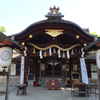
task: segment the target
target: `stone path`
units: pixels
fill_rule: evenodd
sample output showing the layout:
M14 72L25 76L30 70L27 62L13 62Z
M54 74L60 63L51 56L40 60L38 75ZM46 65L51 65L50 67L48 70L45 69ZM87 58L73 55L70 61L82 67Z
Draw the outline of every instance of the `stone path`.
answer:
M73 96L72 94L71 96L71 92L70 88L63 88L60 90L46 90L45 87L27 87L27 94L26 95L22 95L16 96L16 89L12 91L11 92L9 96L9 100L87 100L88 99L89 100L99 100L98 96L96 99L95 99L95 95L93 93L89 98L85 97L80 97L77 95ZM0 100L5 100L5 95L3 96L2 97L1 95Z

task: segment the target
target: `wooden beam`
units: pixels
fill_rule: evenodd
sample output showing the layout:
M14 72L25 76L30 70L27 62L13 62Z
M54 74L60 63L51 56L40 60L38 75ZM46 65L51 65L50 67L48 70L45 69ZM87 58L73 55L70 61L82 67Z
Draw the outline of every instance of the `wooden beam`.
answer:
M100 47L100 43L98 43L97 42L96 47Z

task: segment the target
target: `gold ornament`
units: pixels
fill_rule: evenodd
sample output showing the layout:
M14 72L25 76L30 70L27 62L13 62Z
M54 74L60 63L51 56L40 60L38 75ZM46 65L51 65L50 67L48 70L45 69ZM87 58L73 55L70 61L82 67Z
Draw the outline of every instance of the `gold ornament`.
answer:
M35 55L36 52L34 47L32 54L33 52Z
M78 35L76 35L76 38L79 39L81 37Z
M46 51L45 51L43 56L46 57L47 57Z
M59 29L45 29L46 33L44 34L47 34L53 37L57 37L58 35L63 34L63 30ZM55 13L54 11L53 13Z
M34 37L30 34L29 37L30 38Z
M63 52L62 58L65 58L65 53Z
M22 42L22 46L25 45L25 42Z
M53 50L54 55L56 52L55 47Z
M84 46L87 46L86 42L85 44L84 42Z
M74 50L72 48L71 55L74 55Z

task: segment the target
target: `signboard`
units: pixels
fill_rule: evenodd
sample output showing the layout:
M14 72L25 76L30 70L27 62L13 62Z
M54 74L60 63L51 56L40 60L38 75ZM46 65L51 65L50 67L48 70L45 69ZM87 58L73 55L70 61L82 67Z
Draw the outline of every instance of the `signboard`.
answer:
M21 59L21 65L20 78L20 84L23 84L24 78L24 56L22 56Z
M82 82L86 84L88 84L88 78L86 66L84 58L80 58L80 62L81 70Z

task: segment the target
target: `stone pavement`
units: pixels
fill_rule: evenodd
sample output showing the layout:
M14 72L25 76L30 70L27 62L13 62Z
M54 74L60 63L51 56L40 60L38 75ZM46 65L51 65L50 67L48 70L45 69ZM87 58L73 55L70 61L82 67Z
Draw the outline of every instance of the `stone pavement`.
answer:
M89 100L99 100L98 95L97 98L95 99L95 95L93 93L89 98L85 97L80 97L77 95L73 96L72 94L71 96L71 92L70 88L61 88L61 90L46 90L45 87L41 87L37 86L38 87L27 87L27 94L26 95L22 95L16 96L16 89L13 89L10 94L9 96L9 100L87 100L88 99ZM5 95L4 95L0 97L0 100L5 100Z

